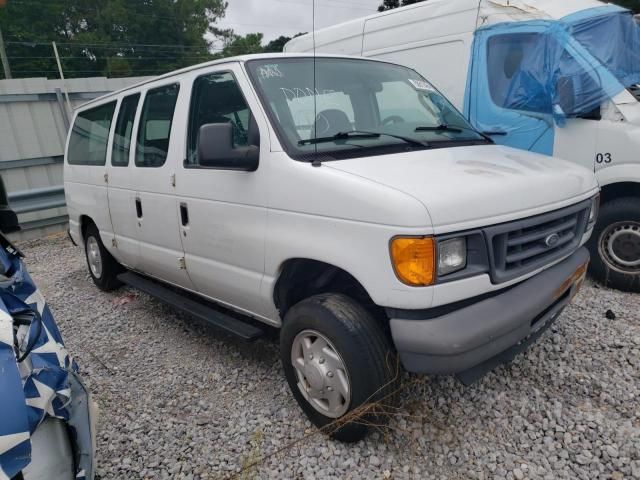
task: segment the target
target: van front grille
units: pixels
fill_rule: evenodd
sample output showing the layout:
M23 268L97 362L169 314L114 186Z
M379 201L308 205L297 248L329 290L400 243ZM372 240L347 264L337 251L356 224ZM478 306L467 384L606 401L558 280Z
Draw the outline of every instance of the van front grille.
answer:
M572 206L545 214L484 229L489 247L492 283L502 283L527 274L533 271L546 266L576 250L586 230L592 201L588 200Z

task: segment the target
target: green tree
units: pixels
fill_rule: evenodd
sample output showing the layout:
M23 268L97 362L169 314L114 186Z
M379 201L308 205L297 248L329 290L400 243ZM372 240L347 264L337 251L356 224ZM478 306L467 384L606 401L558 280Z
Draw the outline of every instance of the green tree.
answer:
M269 42L264 48L264 52L282 52L285 44L292 39L289 37L285 36L281 36Z
M240 36L233 34L232 35L220 54L219 57L225 57L261 53L263 52L263 47L262 45L263 33L250 33L244 36Z
M292 37L281 36L269 42L263 46L263 33L250 33L244 36L240 36L233 33L233 31L224 31L225 46L220 53L216 54L216 58L222 58L232 56L263 53L273 53L282 52L285 45ZM297 33L294 37L306 34L304 33Z
M613 0L612 3L614 3L629 9L633 10L636 14L640 14L640 0Z
M45 76L54 78L58 77L51 41L57 42L65 75L70 77L140 75L153 75L211 59L216 37L228 33L215 28L215 22L223 16L227 5L226 0L90 0L8 0L5 7L0 9L0 26L4 36L13 77Z
M281 36L269 42L264 48L264 52L282 52L286 43L291 40L291 37ZM296 34L295 34L293 38L306 34L306 32L301 32Z

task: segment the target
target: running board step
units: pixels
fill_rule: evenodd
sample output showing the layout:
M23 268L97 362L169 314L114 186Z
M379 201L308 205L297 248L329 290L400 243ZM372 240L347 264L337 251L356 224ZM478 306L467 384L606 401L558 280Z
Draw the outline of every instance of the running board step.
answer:
M133 272L125 272L116 277L122 282L152 296L176 309L191 315L222 331L233 334L246 341L253 341L264 335L264 331L258 327L250 324L226 314L208 305L205 300L200 301L178 292L173 289Z

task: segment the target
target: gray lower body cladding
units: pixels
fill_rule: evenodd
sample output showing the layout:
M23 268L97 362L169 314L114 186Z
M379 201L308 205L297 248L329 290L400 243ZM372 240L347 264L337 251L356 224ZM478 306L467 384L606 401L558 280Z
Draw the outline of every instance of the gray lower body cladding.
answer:
M392 336L404 368L410 372L434 374L459 374L465 383L469 383L499 364L510 360L541 334L559 315L575 295L589 259L589 252L584 248L580 248L568 258L527 280L490 297L439 316L425 315L425 319L418 318L414 312L403 319L400 312L394 311L390 321Z

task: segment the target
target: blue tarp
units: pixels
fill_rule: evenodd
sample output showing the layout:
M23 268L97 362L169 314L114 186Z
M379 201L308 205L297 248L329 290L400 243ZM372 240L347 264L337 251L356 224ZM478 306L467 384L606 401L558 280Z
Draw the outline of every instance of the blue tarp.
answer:
M465 110L477 128L484 131L498 131L504 134L494 139L499 143L548 154L553 154L554 125L563 126L567 118L594 115L604 101L612 98L635 83L640 83L640 28L629 11L616 6L607 6L585 10L558 21L542 20L502 23L480 28L475 36Z
M71 394L70 376L77 374L78 367L68 354L49 308L27 271L18 252L0 235L0 478L12 478L26 467L31 461L31 436L45 418L52 417L69 422ZM87 467L92 468L83 459L78 467L76 479L84 479Z
M597 9L596 15L588 18L584 18L569 16L564 19L570 26L570 31L573 37L614 75L623 87L627 88L636 84L640 84L640 25L630 12L625 11L612 14L610 8Z

